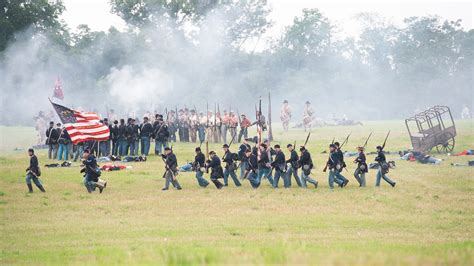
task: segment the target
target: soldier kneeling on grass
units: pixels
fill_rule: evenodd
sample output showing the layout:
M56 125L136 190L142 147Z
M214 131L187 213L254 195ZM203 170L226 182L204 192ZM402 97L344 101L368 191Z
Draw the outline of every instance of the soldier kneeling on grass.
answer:
M40 179L39 181L39 176L41 176L41 172L39 167L39 163L37 158L32 148L28 149L28 153L30 157L30 164L28 168L26 170L27 173L26 178L26 182L30 193L34 192L33 191L33 188L31 182L32 179L35 184L40 190L40 191L45 192L45 190L41 183Z
M85 149L83 153L83 162L84 168L79 172L84 173L84 184L88 192L91 193L98 187L101 194L103 190L106 187L107 183L106 181L99 178L101 174L100 168L98 167L96 159L89 149Z

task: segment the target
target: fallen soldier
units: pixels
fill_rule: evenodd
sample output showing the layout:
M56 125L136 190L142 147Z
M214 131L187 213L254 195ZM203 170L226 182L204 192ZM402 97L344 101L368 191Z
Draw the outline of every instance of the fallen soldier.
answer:
M114 171L121 170L129 168L131 168L131 166L119 165L106 164L102 166L101 169L105 171Z
M463 156L470 155L474 155L474 150L470 149L469 150L465 150L459 153L451 155L454 156Z
M46 164L45 167L50 168L66 167L70 167L71 166L71 162L64 161L64 162L60 164L58 163Z
M147 159L145 155L140 155L142 156L125 156L122 160L122 162L145 162Z
M452 166L474 166L474 160L470 161L469 160L467 164L451 163Z
M412 151L407 151L403 152L400 152L401 157L399 158L403 160L414 161L418 161L419 163L426 164L439 164L443 161L442 159L438 159L422 152Z

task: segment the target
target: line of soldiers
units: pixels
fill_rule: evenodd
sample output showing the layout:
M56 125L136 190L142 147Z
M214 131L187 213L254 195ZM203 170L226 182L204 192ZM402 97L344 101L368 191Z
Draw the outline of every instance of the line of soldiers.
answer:
M171 182L176 188L181 189L176 177L179 171L194 171L199 186L207 187L210 183L204 178L204 174L210 172L210 179L217 189L228 186L230 176L235 186L240 187L243 180L247 179L253 188L258 188L261 184L262 180L266 179L272 187L278 188L280 179L282 179L284 188L291 187L293 177L299 187L306 188L308 183L312 184L317 189L318 181L311 177L311 171L314 167L310 152L302 145L299 150L300 154L296 152L294 145L288 143L287 148L290 156L287 160L279 144L270 147L268 140L251 148L249 141L255 141L255 139L244 139L237 153L232 153L228 144L222 146L224 155L220 159L215 151L210 151L207 159L199 146L195 148L195 161L178 169L176 156L169 147L163 156L166 167L165 177L167 181L164 190L168 189ZM329 170L328 179L329 187L334 190L334 182L343 189L350 181L342 175L342 171L347 168L338 141L329 145L330 151L329 157L323 172ZM389 168L382 147L377 145L377 156L374 160L379 164L376 180L376 186L380 186L381 178L394 187L396 183L387 176ZM354 162L357 166L353 174L360 187L366 187L365 173L369 172L363 147L358 147L358 155ZM240 180L237 176L236 172L240 167ZM223 184L218 180L223 178ZM301 175L297 174L301 168Z

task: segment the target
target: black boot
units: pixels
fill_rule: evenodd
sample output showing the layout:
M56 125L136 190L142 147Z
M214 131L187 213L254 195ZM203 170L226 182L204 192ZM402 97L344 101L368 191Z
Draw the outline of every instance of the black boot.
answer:
M33 189L32 184L27 184L29 192L29 193L33 193Z
M43 186L41 185L40 185L37 187L41 190L40 191L44 193L45 192L46 192Z

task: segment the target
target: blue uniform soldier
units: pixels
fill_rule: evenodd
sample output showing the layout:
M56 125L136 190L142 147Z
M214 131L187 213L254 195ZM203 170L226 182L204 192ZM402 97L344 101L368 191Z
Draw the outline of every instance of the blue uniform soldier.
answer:
M234 183L237 187L241 187L241 184L235 172L235 171L237 167L235 161L237 158L237 154L232 153L229 149L229 145L228 144L224 144L223 146L224 154L222 161L226 163L224 171L224 186L228 186L228 179L229 175L230 175Z
M118 132L117 137L119 150L119 154L120 156L124 156L127 155L127 146L128 144L126 136L127 132L125 123L124 119L120 119L120 124L118 127Z
M245 172L247 168L247 160L246 155L245 155L247 150L251 150L251 146L248 143L248 139L246 139L244 138L243 142L239 147L238 153L238 157L240 161L240 179L243 179Z
M166 123L163 119L163 115L157 114L156 117L157 120L155 121L153 129L154 131L153 135L155 139L155 153L156 155L161 154L162 149L166 149L168 146L168 142L170 135L167 124Z
M196 178L198 182L198 184L202 187L206 187L210 184L209 183L203 176L205 169L205 156L202 152L200 147L196 147L195 150L196 154L195 159L193 165L193 169L195 170L196 174Z
M177 179L178 170L177 167L177 160L176 156L168 146L164 150L164 154L161 155L165 163L165 172L163 177L165 178L165 186L161 189L164 191L169 189L169 184L172 183L174 187L178 190L182 189Z
M273 179L271 175L270 174L271 170L270 157L269 152L267 149L267 145L263 143L259 146L260 155L259 153L260 157L258 161L258 172L257 179L260 184L262 179L264 177L266 177L272 187L273 185Z
M311 169L314 167L311 156L308 150L303 146L300 147L301 156L300 154L299 165L300 165L302 169L301 178L302 185L303 187L307 187L307 182L313 184L317 189L318 185L318 182L309 176L311 173Z
M101 174L99 167L98 167L96 159L89 149L85 149L83 155L83 163L84 167L81 171L81 173L84 173L84 184L88 192L91 193L98 187L101 194L107 184L108 183L102 180L99 183L99 178Z
M217 189L221 189L224 185L217 179L222 178L223 178L224 175L223 170L221 165L221 161L214 151L211 151L209 154L210 158L211 159L207 161L206 167L211 169L210 179L215 185Z
M150 148L150 139L153 133L153 128L151 124L149 122L148 117L143 117L143 122L140 127L140 131L141 149L141 154L144 155L148 156Z
M332 190L334 187L334 182L338 184L341 188L343 186L344 182L344 181L336 176L340 173L339 172L337 168L340 164L339 159L337 155L337 148L335 144L330 144L329 146L330 152L328 160L326 164L326 168L322 171L325 172L327 168L329 168L329 172L328 179L329 186Z
M285 162L290 165L289 166L289 167L286 174L287 174L288 185L291 186L291 182L292 174L295 179L299 187L302 187L301 179L298 175L298 170L299 166L298 161L299 161L299 157L297 153L292 144L287 144L287 148L290 153L290 158Z
M30 157L30 162L29 166L26 170L27 174L26 175L26 183L31 194L33 191L31 180L33 180L33 181L40 191L45 192L45 190L41 183L40 179L39 181L39 176L41 176L41 172L39 167L39 163L37 158L32 148L28 149L28 153Z
M290 187L287 174L286 173L286 163L285 156L281 149L280 145L276 144L278 145L274 145L275 155L275 157L271 164L272 168L276 171L275 172L273 179L273 187L277 189L280 177L283 178L284 183L284 187L286 188Z
M354 163L357 163L357 167L354 173L354 176L358 182L361 188L366 186L366 182L365 175L368 171L368 167L366 163L366 157L364 151L364 147L358 147L358 152L359 150L358 156L354 161Z
M396 183L397 182L392 181L386 174L389 170L389 166L386 160L385 154L384 154L382 146L377 146L376 148L378 153L376 158L375 159L376 162L378 162L379 166L376 178L376 184L374 184L378 187L380 186L380 182L382 178L393 187L395 187Z
M257 155L253 154L251 149L247 149L245 152L246 168L245 173L243 177L244 179L247 178L253 188L258 188L260 184L260 183L257 177L258 166L258 162Z

